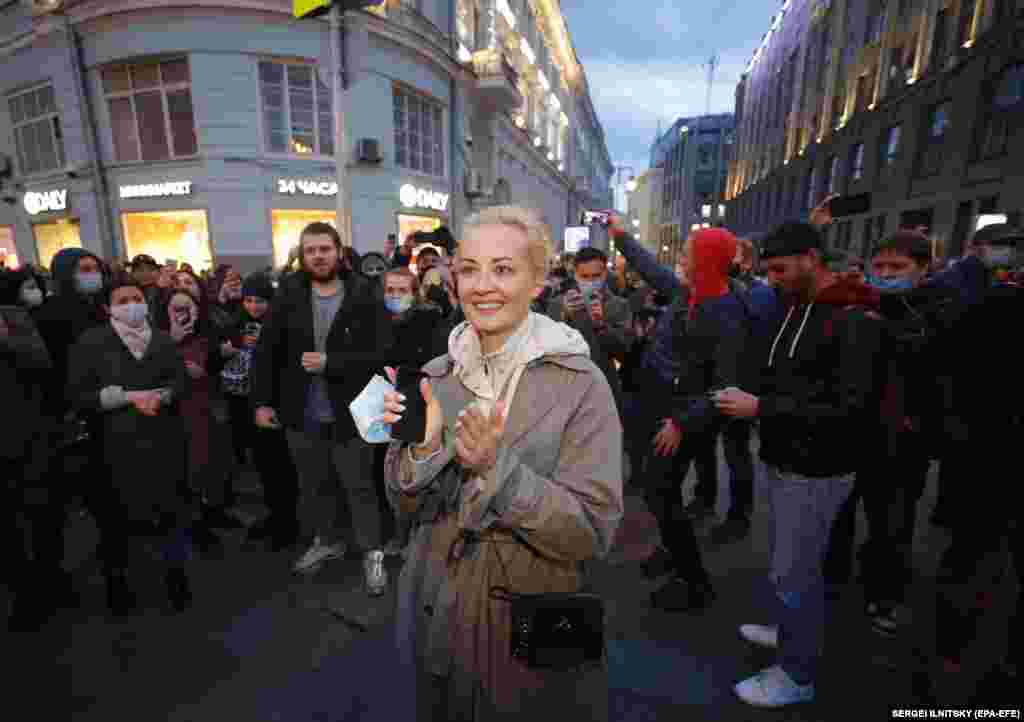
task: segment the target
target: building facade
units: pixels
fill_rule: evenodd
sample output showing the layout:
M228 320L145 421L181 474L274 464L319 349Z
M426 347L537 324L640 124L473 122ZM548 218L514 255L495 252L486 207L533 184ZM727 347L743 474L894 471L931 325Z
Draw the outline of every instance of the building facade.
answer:
M580 134L589 146L603 149L604 142L556 0L389 0L347 16L348 82L344 113L333 105L328 19L294 20L287 0L193 0L181 4L102 0L67 0L50 4L0 3L0 155L12 159L0 202L0 245L13 261L47 264L58 249L77 245L108 258L147 253L160 260L187 261L198 269L223 261L251 270L283 262L305 224L317 220L336 223L335 157L345 157L351 190L351 242L359 252L382 250L386 236L448 225L458 234L463 219L478 206L513 201L538 208L558 240L572 215L581 167L590 168L590 155L579 155L570 139ZM342 124L347 147L336 153Z
M657 237L661 261L672 265L682 252L685 241L690 233L704 225L722 223L725 215L724 199L729 165L732 158L735 132L734 116L730 114L720 114L679 119L652 144L650 165L661 170L661 196L653 201L657 215Z
M1024 16L1024 3L1014 0L872 0L867 2L786 0L738 85L736 103L738 143L728 182L728 224L742 234L759 234L782 220L803 216L828 193L856 196L866 211L837 219L828 232L831 248L863 258L884 235L902 226L927 226L937 257L959 254L983 215L1000 214L1019 224L1024 204Z
M662 168L649 168L636 178L636 189L627 195L629 230L634 233L638 242L654 254L659 253L658 236L657 210L661 202L661 177L663 172Z

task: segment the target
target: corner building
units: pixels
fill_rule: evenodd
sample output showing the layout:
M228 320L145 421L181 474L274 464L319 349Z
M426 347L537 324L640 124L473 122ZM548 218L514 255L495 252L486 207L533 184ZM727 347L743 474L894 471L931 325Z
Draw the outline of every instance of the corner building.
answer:
M861 197L869 211L837 219L827 234L831 249L866 258L873 244L901 226L927 226L936 257L959 254L984 215L999 214L1019 224L1024 206L1024 40L1024 4L1017 0L786 0L775 18L736 89L737 147L727 186L728 224L742 234L759 235L781 221L804 215L828 193Z
M9 265L48 262L61 247L80 246L109 259L147 253L160 260L187 261L198 269L226 261L247 272L283 262L303 227L314 220L335 223L337 116L331 93L329 24L326 18L294 20L286 0L199 0L155 5L137 0L53 0L0 6L0 176L8 169L0 191L0 253ZM352 243L359 252L380 251L388 232L403 236L446 224L458 235L464 218L478 206L514 201L540 209L558 242L580 205L590 206L589 189L607 186L611 171L603 136L557 0L387 0L365 10L349 12L346 22L351 72L344 123L351 192Z

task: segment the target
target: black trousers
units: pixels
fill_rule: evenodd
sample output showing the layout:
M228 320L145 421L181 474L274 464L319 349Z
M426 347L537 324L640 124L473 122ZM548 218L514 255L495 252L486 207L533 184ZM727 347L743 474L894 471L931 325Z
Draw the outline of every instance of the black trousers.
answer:
M264 429L256 426L248 399L244 397L227 395L231 420L233 443L237 457L244 461L246 449L252 449L256 466L259 473L264 495L264 502L270 513L269 520L290 527L297 527L298 476L285 433L284 429Z
M731 421L724 425L720 434L722 439L725 458L730 470L730 504L728 514L729 518L749 520L752 512L753 502L754 465L750 446L752 426L748 421ZM698 482L695 489L695 496L710 508L714 508L717 501L718 482L717 445L718 435L716 434L706 448L701 451L696 459Z
M844 583L851 575L858 503L863 502L868 526L868 539L862 555L862 567L866 597L869 602L901 602L904 598L906 586L910 580L911 549L917 521L917 507L925 489L930 462L923 438L909 434L897 444L894 454L871 458L857 474L854 489L833 523L824 568L826 580L833 583Z
M974 637L978 620L986 612L985 596L996 591L1001 575L1011 561L1017 576L1018 599L1008 629L1008 642L1010 661L1019 665L1024 644L1024 575L1024 534L1012 465L1007 466L1006 449L1012 448L1013 434L1000 438L998 430L980 429L975 442L952 446L941 462L960 475L946 477L951 486L948 490L957 501L951 532L952 540L940 563L936 580L936 642L938 655L957 662ZM1006 558L1007 547L1011 559Z
M646 460L647 465L644 475L644 497L650 511L656 517L664 546L672 556L678 575L690 583L706 583L708 579L692 521L685 513L682 501L681 486L693 461L713 443L714 435L706 434L687 436L684 432L683 440L676 453L669 457L656 456L651 445Z

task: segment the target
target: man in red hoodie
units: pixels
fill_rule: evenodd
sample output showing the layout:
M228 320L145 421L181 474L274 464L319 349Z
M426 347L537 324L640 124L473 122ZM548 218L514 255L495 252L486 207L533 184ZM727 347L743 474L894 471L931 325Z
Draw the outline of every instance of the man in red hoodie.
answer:
M725 229L704 229L688 239L684 271L690 291L687 306L676 313L673 322L673 347L678 350L679 368L674 383L671 415L663 420L646 468L646 502L657 519L665 547L672 556L674 577L651 596L653 606L672 611L695 611L705 608L714 598L710 581L702 562L691 519L684 512L679 491L679 480L686 477L693 459L714 440L728 421L711 403L709 393L714 390L743 385L742 363L746 313L741 299L729 292L728 274L736 254L737 239Z
M771 284L781 290L787 299L785 318L763 345L752 342L756 372L747 381L749 391L729 388L715 396L715 404L725 416L760 420L761 456L766 466L775 529L771 573L781 605L778 626L744 625L739 632L746 640L778 650L778 664L736 685L735 691L747 704L774 708L814 699L818 655L822 645L826 606L823 561L833 520L852 489L862 450L853 441L879 420L881 325L868 317L862 308L878 302L877 293L857 283L834 278L823 262L823 237L812 225L788 222L771 232L762 242L762 257Z

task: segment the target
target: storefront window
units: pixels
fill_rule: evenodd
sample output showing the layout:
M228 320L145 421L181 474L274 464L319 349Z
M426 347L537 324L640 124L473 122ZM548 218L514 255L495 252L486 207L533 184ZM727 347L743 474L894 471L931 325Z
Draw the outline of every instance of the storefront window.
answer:
M161 262L172 260L192 265L197 272L212 267L212 261L206 212L201 210L183 210L179 211L162 211L121 213L127 255L130 259L139 254L146 254Z
M4 268L13 269L19 266L14 239L14 232L12 227L8 226L0 226L0 268Z
M272 210L272 237L275 268L283 267L287 263L290 250L299 243L301 232L310 224L316 222L324 222L336 228L336 211L320 210Z
M53 257L60 251L66 248L81 248L80 230L77 222L70 219L61 219L48 223L33 224L32 228L35 239L39 262L42 266L49 268Z

